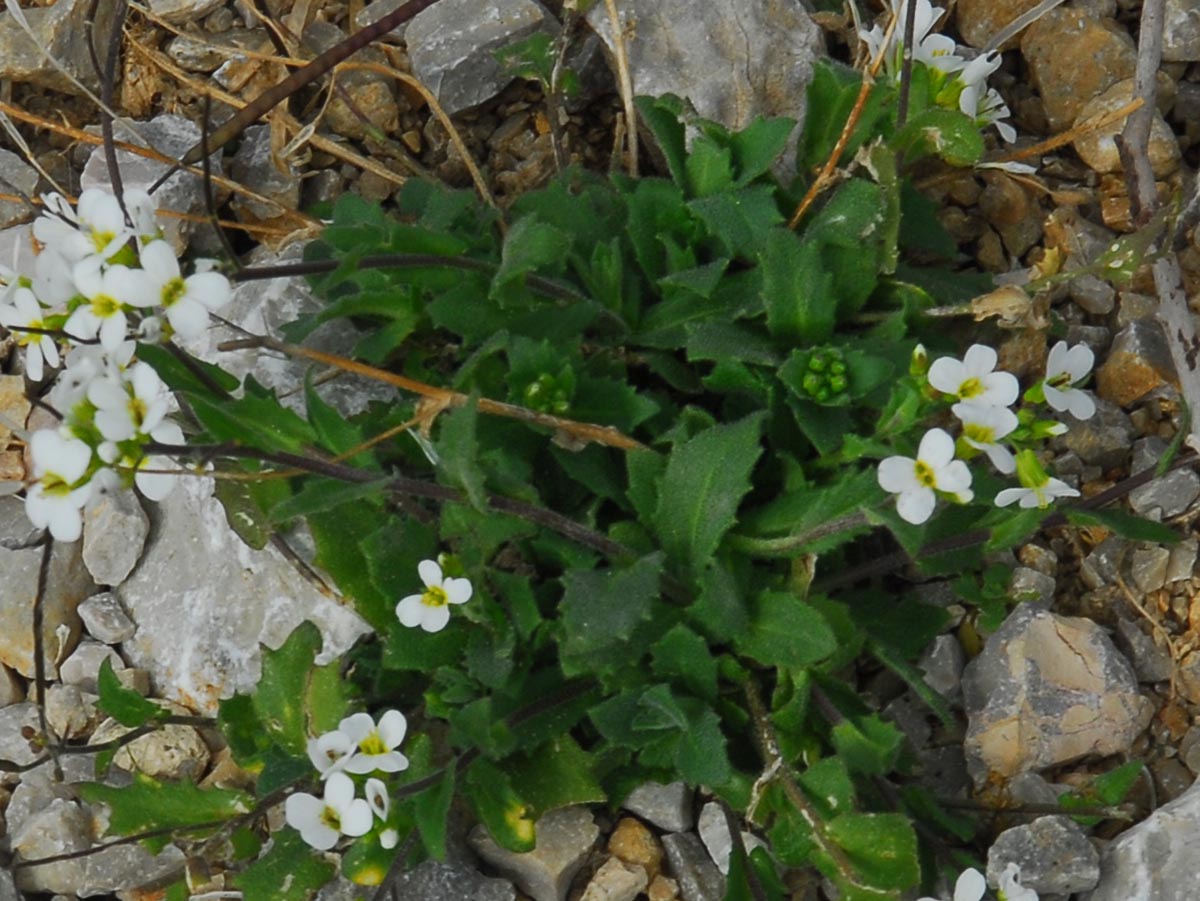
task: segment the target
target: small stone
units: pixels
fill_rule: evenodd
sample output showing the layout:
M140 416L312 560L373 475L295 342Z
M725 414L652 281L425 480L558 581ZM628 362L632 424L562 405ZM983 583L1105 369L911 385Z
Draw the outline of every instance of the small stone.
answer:
M269 222L279 218L297 207L300 194L300 179L295 167L288 163L284 172L274 162L269 125L255 125L247 128L242 134L241 143L230 164L231 177L243 184L253 185L257 193L274 202L265 202L237 194L231 204L242 220L256 222Z
M25 699L25 690L24 683L16 673L8 667L0 664L0 709L18 703Z
M149 697L151 687L149 673L144 669L129 667L114 671L122 687L133 690L144 697Z
M970 771L978 786L993 776L1004 777L1069 762L1084 756L1125 753L1153 714L1153 704L1139 693L1134 671L1102 629L1092 620L1056 615L1030 604L1020 604L988 640L982 653L967 666L963 680L964 703L969 720L964 746Z
M55 663L73 651L81 631L81 624L76 611L84 599L94 593L95 588L82 562L79 542L69 543L55 542L51 551L48 576L41 604L43 621L42 640L45 653L47 674L53 677L57 671ZM16 550L0 547L0 585L4 586L4 603L0 605L0 662L29 678L34 676L33 611L38 592L38 574L43 553L41 547L28 547Z
M1200 5L1193 0L1166 0L1163 11L1163 36L1162 57L1163 61L1200 61Z
M477 826L469 836L470 845L486 862L515 883L535 901L564 901L571 881L582 866L599 836L599 831L590 812L581 806L548 811L536 823L537 847L528 853L511 852L498 846L483 826Z
M1096 374L1097 392L1104 398L1125 408L1159 386L1175 382L1174 369L1166 339L1158 322L1146 318L1129 322L1114 338L1107 358Z
M48 759L23 773L9 800L6 812L9 836L17 834L34 814L45 809L56 798L71 801L77 800L71 783L85 781L96 781L95 755L87 754L60 755L59 761L63 777L60 782L54 770L54 763Z
M1006 783L1006 793L1014 804L1033 805L1057 805L1065 787L1052 784L1039 774L1031 772L1027 772L1019 774Z
M918 667L922 670L924 682L952 703L961 697L961 676L967 658L961 644L954 635L944 634L935 637L918 661Z
M1046 816L1001 832L988 852L987 876L990 884L996 885L1007 864L1016 863L1020 869L1022 886L1042 894L1065 894L1089 890L1095 887L1100 877L1099 855L1076 822L1067 816Z
M1179 742L1179 757L1193 774L1200 774L1200 726L1191 726Z
M1108 315L1115 307L1116 290L1111 284L1090 273L1083 273L1072 280L1069 286L1069 292L1072 299L1078 306L1086 312L1096 315Z
M32 814L12 836L12 848L18 859L36 859L85 850L91 846L90 816L79 803L61 798L54 798L46 807ZM84 882L87 864L86 856L37 866L23 867L16 872L17 887L26 892L53 892L75 895Z
M966 797L970 789L970 779L961 745L951 744L938 747L928 747L917 750L919 765L918 771L921 785L938 797Z
M1068 432L1060 439L1067 450L1074 452L1084 463L1108 469L1125 465L1134 435L1134 431L1128 417L1120 407L1101 397L1096 399L1097 412L1093 417L1084 421L1076 420L1068 415L1062 419L1068 426Z
M53 684L46 691L46 716L48 726L59 739L76 739L91 734L99 721L99 714L96 707L97 695L83 692L77 685Z
M1200 652L1192 651L1183 656L1178 662L1175 672L1177 686L1185 698L1193 704L1200 704Z
M1171 552L1162 545L1136 549L1131 556L1130 573L1133 582L1142 593L1147 593L1161 588L1166 582L1167 570Z
M1117 535L1111 535L1093 549L1081 564L1080 573L1081 580L1087 588L1095 590L1107 585L1114 584L1121 571L1121 567L1129 548L1129 541Z
M0 869L0 901L21 901L21 898L17 891L13 877L7 869Z
M578 901L633 901L649 885L645 870L638 866L630 866L615 857L611 857L595 873Z
M663 852L661 844L653 833L637 819L630 817L621 817L608 842L608 851L625 863L640 866L645 870L648 880L652 880L661 870Z
M997 34L1011 22L1037 5L1038 0L959 0L955 13L956 24L964 42L975 48L981 49Z
M1157 791L1159 803L1167 803L1181 796L1192 784L1195 780L1193 776L1182 762L1176 758L1158 758L1149 765Z
M358 30L373 24L393 12L402 4L405 0L374 0L363 7L357 14L355 18L355 25ZM384 35L378 40L398 44L404 42L406 30L409 22L405 21Z
M1092 18L1084 11L1059 7L1048 12L1027 28L1021 38L1021 51L1028 65L1033 83L1040 91L1049 126L1055 133L1071 126L1086 103L1119 81L1133 76L1136 63L1136 47L1125 29L1112 28Z
M405 34L413 74L436 95L443 108L451 115L478 105L499 93L512 79L493 54L540 31L553 34L558 30L557 22L537 0L508 0L503 5L490 0L442 0L437 4L421 11L409 21Z
M170 24L182 24L197 21L223 4L223 0L149 0L150 11Z
M1037 544L1030 543L1021 546L1017 552L1017 557L1021 564L1045 575L1053 577L1058 573L1058 558L1054 551Z
M1074 141L1074 148L1084 162L1094 171L1102 174L1122 171L1122 164L1115 139L1121 132L1125 122L1123 118L1103 128L1088 130ZM1161 114L1154 112L1147 152L1155 176L1162 178L1172 173L1179 167L1181 156L1178 140ZM1079 126L1090 120L1115 111L1128 104L1134 95L1134 79L1130 77L1116 83L1085 103L1078 114L1074 125Z
M362 140L376 133L392 134L399 128L400 109L396 99L393 81L390 77L368 69L348 69L338 75L338 83L354 101L357 112L348 105L339 91L324 109L324 122L334 133L356 140ZM342 42L347 35L334 24L318 20L311 23L304 31L304 37L313 51L322 51ZM368 47L357 52L356 62L388 65L388 59L380 49Z
M1196 539L1185 539L1175 544L1171 548L1167 574L1167 582L1171 583L1191 578L1194 572L1198 549L1200 544Z
M31 702L14 703L0 709L0 758L19 766L26 766L40 757L42 753L32 747L30 736L35 736L40 729L37 705Z
M923 748L928 744L932 736L929 706L911 691L907 691L886 703L882 711L883 717L899 728L914 748ZM705 842L720 867L722 862L707 841ZM729 851L725 850L725 858L727 862ZM722 872L727 874L727 868L722 867ZM703 824L703 812L700 820ZM702 841L705 833L701 832Z
M1136 513L1146 518L1158 521L1176 516L1187 510L1200 496L1200 476L1190 467L1167 473L1132 490L1129 495L1130 508ZM1151 436L1135 442L1130 469L1134 475L1156 466L1166 452L1167 443L1157 436ZM1185 577L1190 577L1190 570Z
M725 880L709 856L700 839L692 833L673 833L663 836L663 843L672 875L677 883L682 897L688 901L722 901L725 895Z
M702 808L698 823L698 832L713 861L722 875L728 875L730 856L732 852L732 837L721 804L714 802L710 802ZM740 835L747 854L751 853L757 848L765 848L766 844L756 836L749 832L743 830Z
M503 879L485 877L478 871L457 863L426 860L399 878L391 898L395 901L515 901L516 891L511 883ZM362 892L361 887L352 886L347 898L357 898Z
M13 194L14 190L32 198L36 190L39 178L38 172L15 153L0 148L0 193ZM29 214L29 207L19 201L11 200L0 200L0 230L17 223ZM7 428L0 424L0 436L8 432ZM23 418L13 421L24 422Z
M1067 330L1067 340L1069 345L1084 344L1091 348L1098 358L1105 354L1111 343L1112 334L1110 330L1103 326L1095 326L1072 323Z
M1027 567L1018 567L1014 570L1009 589L1009 596L1015 600L1031 602L1048 608L1053 602L1057 586L1056 580L1052 577Z
M142 773L157 779L187 779L198 781L207 767L211 756L207 746L195 727L177 724L168 724L136 739L118 749L113 758L113 765L125 771ZM100 744L121 737L132 730L110 718L101 723L89 740L89 744ZM168 705L173 712L186 714L186 710L175 705Z
M78 95L83 93L76 82L93 91L99 89L99 77L91 61L87 41L81 39L81 35L93 33L107 35L111 29L115 7L107 4L97 6L94 22L88 22L93 5L86 0L62 0L46 6L32 5L22 11L32 36L16 21L10 12L0 13L0 81L22 84Z
M149 529L149 520L135 492L126 490L105 491L92 497L83 511L84 526L82 548L83 559L94 581L101 585L117 585L124 581L139 560Z
M65 683L79 686L83 690L95 693L98 689L98 673L104 660L109 660L114 671L124 668L124 660L109 646L100 642L84 640L60 666L60 678Z
M1150 683L1162 682L1170 679L1175 668L1170 655L1165 649L1159 647L1154 638L1146 633L1133 621L1122 618L1117 622L1117 642L1130 661L1139 682Z
M41 531L31 524L24 512L24 501L18 496L0 496L0 548L11 550L21 550L35 543Z
M658 875L650 884L647 890L648 901L676 901L679 897L679 887L677 882L662 875Z
M684 782L674 782L666 785L655 782L647 782L635 789L622 803L623 808L666 831L682 832L692 829L695 824L691 790Z
M111 592L101 592L86 599L78 608L78 613L88 634L99 641L112 645L125 641L134 634L136 627L121 605L115 594Z

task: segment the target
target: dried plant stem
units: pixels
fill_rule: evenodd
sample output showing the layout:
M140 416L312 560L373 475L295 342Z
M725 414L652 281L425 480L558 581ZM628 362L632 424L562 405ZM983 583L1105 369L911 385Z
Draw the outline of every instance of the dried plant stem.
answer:
M1140 98L1135 98L1118 108L1092 117L1057 135L1032 145L1010 151L988 160L988 162L1007 162L1018 161L1043 155L1121 120L1130 115L1143 106L1144 101Z
M637 121L632 80L627 57L623 28L615 0L605 0L609 21L613 34L613 45L618 77L618 84L625 114L628 157L626 162L630 176L637 177L639 169L639 155Z
M1181 655L1170 634L1160 622L1149 613L1126 583L1119 572L1116 576L1116 582L1126 599L1145 620L1150 623L1152 628L1165 644L1170 654L1173 665L1169 679L1169 699L1173 699L1177 696L1176 679L1176 670Z
M265 336L229 341L218 346L218 350L225 351L254 348L267 348L294 358L308 359L399 388L418 395L430 401L432 416L449 407L463 406L473 400L468 394L431 385L347 358L284 342ZM484 398L477 398L479 412L513 419L548 428L584 443L592 442L625 450L647 450L646 446L612 427L580 422L539 412L513 404Z

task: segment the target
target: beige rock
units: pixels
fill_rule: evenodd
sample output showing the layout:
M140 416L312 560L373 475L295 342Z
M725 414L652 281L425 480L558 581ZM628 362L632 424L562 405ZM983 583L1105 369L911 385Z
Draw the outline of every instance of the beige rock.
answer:
M1095 171L1102 174L1122 171L1122 166L1115 139L1125 126L1123 118L1104 128L1088 132L1074 142L1075 150L1086 164ZM1181 156L1178 140L1160 113L1155 112L1152 122L1148 148L1148 153L1154 174L1161 179L1179 167ZM1075 121L1076 125L1120 108L1132 100L1134 89L1134 78L1127 78L1113 85L1084 104Z
M1110 20L1097 21L1084 12L1060 7L1048 13L1028 28L1021 40L1021 50L1029 66L1033 82L1041 94L1049 126L1056 131L1064 130L1072 124L1085 104L1116 83L1133 75L1136 63L1136 47L1125 30Z
M648 879L653 880L660 871L664 852L656 836L643 824L638 820L630 817L624 817L618 823L609 840L608 850L622 861L628 864L640 866L645 870Z
M0 375L0 447L11 438L12 433L8 424L24 425L31 409L31 405L26 395L24 377L16 375Z
M211 755L198 730L192 726L169 724L136 739L118 749L113 759L113 765L130 772L139 772L157 779L173 779L186 778L197 782L208 767ZM110 718L101 723L88 742L93 745L119 738L132 730ZM186 709L166 702L159 702L176 713L187 714Z
M1096 371L1096 388L1099 396L1123 407L1127 407L1156 388L1176 381L1173 365L1165 336L1159 323L1153 320L1133 320L1114 337L1113 343L1103 365Z
M993 36L1015 19L1035 7L1040 0L959 0L955 12L957 27L963 41L976 48L984 48ZM1005 50L1015 45L1015 38L1004 47Z
M627 865L617 858L612 856L595 872L579 901L633 901L648 885L647 875L643 867Z
M659 875L652 881L647 890L648 901L675 901L679 896L679 887L675 880Z

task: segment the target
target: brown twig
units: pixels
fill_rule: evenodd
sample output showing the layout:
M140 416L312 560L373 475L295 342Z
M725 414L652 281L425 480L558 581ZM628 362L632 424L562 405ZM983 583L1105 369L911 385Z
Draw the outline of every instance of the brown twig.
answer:
M639 155L637 122L632 81L625 44L623 28L617 8L616 0L605 0L608 18L613 34L613 49L618 77L618 85L625 114L627 130L627 165L630 176L637 177L639 168Z

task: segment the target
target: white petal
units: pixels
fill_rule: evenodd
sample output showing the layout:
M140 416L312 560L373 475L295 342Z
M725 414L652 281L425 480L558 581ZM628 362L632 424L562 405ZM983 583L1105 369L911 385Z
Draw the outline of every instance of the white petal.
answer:
M375 723L372 717L364 712L358 712L341 720L339 724L339 731L345 734L356 746L375 729Z
M342 732L335 730L308 741L307 746L307 752L311 762L318 771L323 774L330 772L332 768L339 768L344 763L345 759L354 749L354 743Z
M406 627L416 627L421 623L424 607L420 595L410 595L401 600L396 607L396 614L399 621Z
M173 249L169 243L163 240L156 240L148 243L140 251L140 261L143 269L157 282L161 284L180 276L179 261Z
M470 599L473 591L472 586L469 580L465 578L451 578L445 580L443 587L447 597L448 602L452 604L460 604L464 603Z
M1058 412L1065 412L1069 409L1070 403L1066 393L1044 381L1043 386L1043 393L1047 404L1053 409Z
M959 877L955 886L954 901L980 901L987 889L986 878L976 869L967 869Z
M938 427L927 431L920 442L917 459L937 470L953 459L955 450L955 443L948 433Z
M984 450L989 459L999 472L1006 474L1010 474L1015 472L1015 458L1009 450L997 444L985 446Z
M310 794L304 793L295 793L287 797L285 804L285 818L288 825L298 830L303 831L319 821L326 805L319 799Z
M967 376L962 363L954 358L942 357L932 363L927 376L930 385L942 393L956 395L963 381L965 381Z
M140 492L148 499L152 501L161 501L173 491L178 477L167 472L149 472L145 469L174 469L173 463L170 458L163 456L153 456L145 459L143 464L144 468L140 467L135 475L135 484Z
M880 462L877 473L877 480L881 488L892 493L907 491L919 486L915 474L915 461L911 458L900 456L891 456Z
M933 489L922 487L903 492L899 495L897 503L897 510L902 519L913 524L921 524L928 520L936 504L936 499Z
M420 625L423 630L429 633L435 633L440 631L447 625L450 618L450 611L448 606L443 605L437 607L425 606Z
M362 799L354 799L347 808L341 812L340 820L341 830L344 835L355 837L363 835L370 831L374 821L374 815L368 803Z
M1028 495L1032 493L1028 488L1009 488L1001 490L995 497L995 504L1000 507L1005 507L1017 501L1021 500Z
M227 303L230 297L231 291L228 279L223 274L216 272L195 273L185 280L187 295L210 310L217 309Z
M1016 401L1020 393L1019 383L1015 376L1010 373L1001 371L992 373L982 377L981 381L986 389L984 395L987 403L999 406L1008 406Z
M386 787L382 780L375 778L367 779L364 793L373 813L381 820L386 821L389 808L389 798Z
M990 373L995 369L998 359L997 351L988 345L974 344L966 351L963 361L963 366L968 376L981 377Z
M407 731L407 722L403 714L397 710L388 710L381 717L378 724L378 732L386 747L393 750L402 743Z
M1084 420L1091 418L1096 413L1096 405L1090 396L1084 392L1077 389L1073 389L1065 393L1066 395L1068 411L1077 419Z
M335 772L329 776L325 786L324 797L325 804L340 812L348 807L354 798L355 790L354 784L348 776L340 772Z
M430 560L422 560L418 566L418 574L424 584L428 587L441 587L443 574L440 566L436 561Z
M203 334L208 325L208 311L198 302L185 296L166 309L165 314L173 329L184 339L194 339Z

